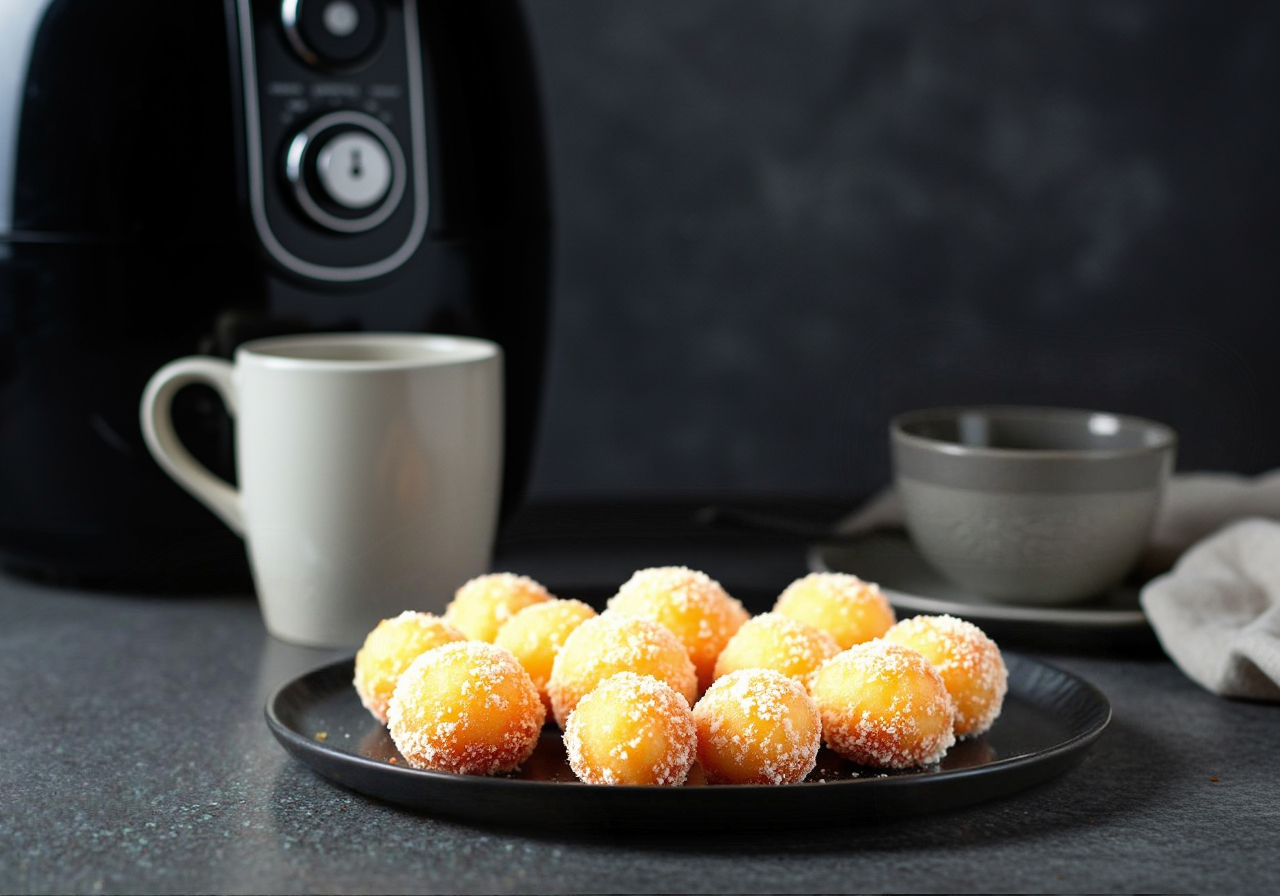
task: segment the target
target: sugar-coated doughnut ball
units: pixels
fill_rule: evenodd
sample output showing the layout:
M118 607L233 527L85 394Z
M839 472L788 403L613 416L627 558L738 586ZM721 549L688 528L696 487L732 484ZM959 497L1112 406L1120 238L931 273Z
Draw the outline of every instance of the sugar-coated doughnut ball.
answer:
M953 733L954 705L937 670L918 652L880 639L851 647L824 664L813 678L810 690L821 714L824 740L836 752L857 764L888 768L906 768L936 763L956 741Z
M530 675L549 712L552 706L546 689L555 657L571 632L584 621L597 615L594 609L581 601L555 599L525 607L509 619L499 631L494 643L510 651Z
M698 733L698 759L709 784L787 784L801 782L814 767L821 740L821 719L817 706L800 681L769 669L742 669L717 679L692 710Z
M470 639L493 642L503 624L526 606L551 600L552 596L543 585L528 577L509 573L493 573L477 577L462 585L446 608L444 618L459 629Z
M405 611L396 617L382 620L369 634L355 657L354 685L362 703L381 723L386 724L388 704L398 678L416 658L426 651L450 642L465 640L465 635L454 626L434 615L415 611Z
M682 567L661 567L636 571L608 603L608 611L649 619L669 628L684 646L697 671L700 688L706 688L712 681L716 659L728 641L750 617L741 603L727 594L721 585L704 573Z
M853 575L841 573L813 573L791 583L779 597L773 609L777 613L813 626L831 635L842 650L881 636L895 623L895 616L892 608L876 584L866 582Z
M548 686L548 691L556 721L563 728L578 702L604 680L617 673L630 671L640 675L649 675L669 685L692 706L697 697L697 676L684 648L673 633L661 625L643 618L607 613L584 621L570 633L554 660Z
M821 664L840 652L839 646L830 635L812 626L776 613L764 613L752 618L731 638L718 658L715 667L715 680L738 670L756 668L773 670L807 684L811 676Z
M607 678L580 700L568 719L565 729L564 742L570 766L579 779L589 784L642 785L682 785L695 760L697 739L692 713L684 696L653 676L622 672Z
M947 615L935 616L918 616L899 622L884 636L886 640L920 652L938 671L956 707L955 732L957 737L976 736L988 730L1000 713L1007 688L1007 671L998 647L982 630L972 623Z
M513 770L526 760L536 747L546 712L531 679L515 658L502 648L481 641L461 641L440 646L419 656L400 677L389 705L389 734L406 761L414 767L466 774L487 775Z

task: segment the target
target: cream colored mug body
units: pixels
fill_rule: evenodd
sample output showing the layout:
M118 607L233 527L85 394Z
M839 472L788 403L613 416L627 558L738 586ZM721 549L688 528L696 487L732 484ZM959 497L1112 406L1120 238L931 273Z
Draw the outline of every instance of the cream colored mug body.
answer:
M413 334L330 334L257 339L238 348L234 364L218 358L181 358L158 370L146 387L140 409L144 439L155 458L172 477L245 538L265 624L273 635L292 642L313 645L357 645L379 619L410 609L440 612L460 584L488 569L497 519L502 461L502 357L500 347L484 340ZM176 437L169 413L173 396L182 386L200 382L217 389L235 419L238 489L212 474L191 456Z

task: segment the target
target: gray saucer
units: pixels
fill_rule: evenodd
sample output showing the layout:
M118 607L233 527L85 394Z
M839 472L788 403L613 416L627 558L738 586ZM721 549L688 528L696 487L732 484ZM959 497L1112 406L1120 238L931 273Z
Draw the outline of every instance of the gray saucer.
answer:
M1060 607L1024 606L997 602L962 589L946 580L929 565L915 548L904 531L880 530L852 543L813 546L809 552L809 566L813 571L850 573L879 584L891 604L902 614L948 614L976 622L1021 623L1101 630L1147 629L1147 622L1138 602L1138 591L1131 587L1120 586L1092 601Z

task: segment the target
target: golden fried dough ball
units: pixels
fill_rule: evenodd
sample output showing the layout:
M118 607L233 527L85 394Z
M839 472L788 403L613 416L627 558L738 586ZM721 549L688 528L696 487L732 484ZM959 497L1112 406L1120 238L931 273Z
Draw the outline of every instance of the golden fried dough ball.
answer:
M354 685L362 703L385 726L387 719L387 706L399 675L420 655L426 651L449 642L465 640L465 635L449 623L431 614L406 610L397 617L382 620L369 634L355 657Z
M876 584L866 582L852 575L841 573L813 573L791 583L778 598L772 611L799 621L804 622L830 634L842 650L881 636L896 622L894 612Z
M744 624L728 642L715 663L715 680L738 670L754 668L771 669L807 684L811 676L821 664L840 652L839 646L830 635L812 626L776 613L765 613L754 617Z
M698 760L710 784L786 784L801 782L814 767L821 740L821 719L817 706L801 682L773 670L759 668L738 670L716 680L692 710L698 734Z
M584 621L597 615L594 609L581 601L554 599L525 607L509 619L500 629L494 643L510 651L530 675L547 710L552 710L547 685L555 657L571 632Z
M444 618L464 633L469 639L493 642L501 626L522 609L530 605L551 600L552 596L544 586L530 578L510 573L491 573L474 578L462 585L446 608Z
M420 655L400 677L391 699L388 713L390 736L407 762L414 767L465 774L488 775L513 770L527 759L537 745L546 711L528 674L508 651L481 641L460 641L441 646Z
M700 690L712 682L716 659L728 641L750 617L739 601L728 595L718 582L701 572L682 567L660 567L637 571L608 602L608 611L652 620L670 629L684 646L697 671Z
M653 676L622 672L606 679L580 700L568 719L565 729L564 742L570 766L579 779L589 784L646 785L682 785L695 759L697 739L692 713L684 696Z
M1007 671L998 647L982 630L972 623L947 615L935 616L919 616L898 622L885 636L885 640L913 649L922 654L938 671L956 707L955 732L958 737L976 736L988 730L1000 713L1007 688Z
M570 633L555 658L548 684L548 691L556 721L563 728L576 705L603 680L615 674L628 671L651 676L670 685L691 707L697 697L697 676L684 648L668 629L647 619L615 614L604 614L584 621Z
M835 751L856 764L900 769L938 762L955 741L953 730L954 705L937 670L918 652L880 639L851 647L824 664L812 679L811 692L821 714L824 740Z

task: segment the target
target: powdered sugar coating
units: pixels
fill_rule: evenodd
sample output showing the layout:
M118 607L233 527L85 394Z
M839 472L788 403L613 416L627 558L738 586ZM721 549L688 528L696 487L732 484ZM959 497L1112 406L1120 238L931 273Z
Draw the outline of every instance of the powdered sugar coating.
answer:
M775 613L764 613L752 618L742 626L728 642L715 663L715 680L741 669L759 668L770 669L807 684L821 664L840 652L839 646L830 635L806 623Z
M697 671L700 689L710 685L716 660L728 641L750 617L741 603L729 595L718 582L702 572L683 567L658 567L636 571L608 602L608 611L649 619L670 629L684 646Z
M510 651L530 675L547 710L552 710L547 686L554 660L570 633L585 621L597 615L594 609L581 601L556 599L526 606L509 619L499 631L494 643Z
M677 786L683 784L695 760L697 736L692 714L685 698L665 683L647 675L621 672L604 680L580 701L570 715L565 727L564 742L570 766L579 779L589 784Z
M634 672L641 675L650 675L672 687L691 706L697 698L697 675L683 646L668 629L647 619L617 614L606 613L581 623L568 637L555 658L547 688L556 720L563 728L576 705L602 681L619 672Z
M828 633L842 649L882 636L895 622L894 611L876 584L863 581L855 575L828 572L810 574L791 583L780 595L772 611L813 626Z
M386 724L389 701L399 677L417 657L426 651L450 642L465 640L465 635L451 624L431 614L414 611L404 611L398 616L383 620L369 633L355 658L354 686L362 703L381 723Z
M918 652L880 639L851 647L823 665L813 679L811 692L821 714L824 740L836 752L857 764L889 768L906 768L937 763L955 742L953 730L954 705L937 670Z
M417 768L440 770L464 774L489 775L513 770L523 763L536 747L546 712L529 676L509 652L486 642L462 641L440 646L419 656L399 678L388 711L390 735L407 762Z
M446 608L444 618L459 629L470 639L493 642L502 626L520 610L530 605L551 600L552 596L543 585L528 577L507 572L501 572L477 576L462 585Z
M955 732L958 737L976 736L988 731L1000 713L1007 690L1007 670L998 646L976 625L949 615L917 616L899 622L884 635L886 640L915 650L923 655L938 671L956 706Z
M698 732L698 759L709 783L756 784L784 784L801 782L814 767L821 742L822 727L818 707L799 681L769 669L746 669L733 672L717 680L695 706L693 713Z

